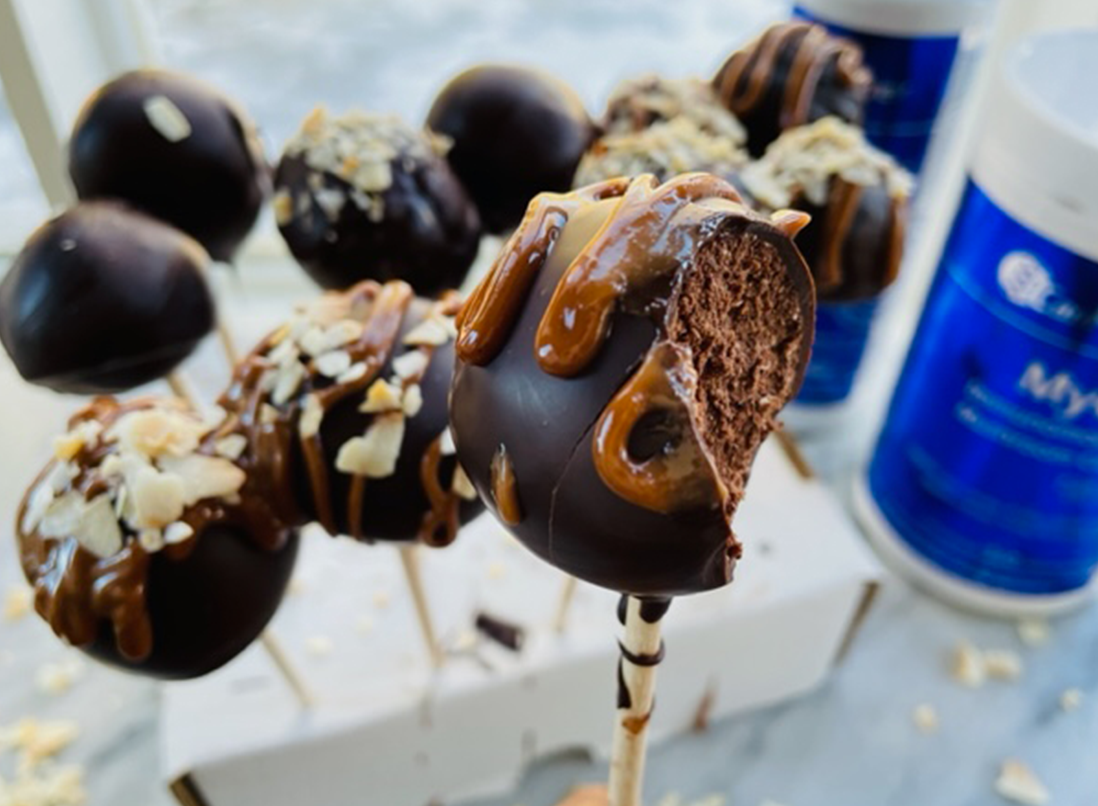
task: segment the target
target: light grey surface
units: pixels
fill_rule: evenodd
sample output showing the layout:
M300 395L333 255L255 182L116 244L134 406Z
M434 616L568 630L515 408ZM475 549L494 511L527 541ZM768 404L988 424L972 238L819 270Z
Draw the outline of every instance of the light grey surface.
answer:
M993 683L976 692L958 687L946 673L947 652L960 637L984 646L1020 648L1012 625L965 616L941 607L897 583L888 585L851 653L824 689L800 701L714 726L708 731L655 749L650 766L649 803L674 790L690 797L724 792L732 806L754 806L767 797L789 806L861 806L943 804L979 806L1003 803L991 790L998 762L1010 755L1029 761L1048 785L1058 806L1094 803L1098 790L1098 614L1094 607L1057 624L1049 647L1024 651L1026 671L1018 684ZM589 102L597 105L615 80L648 68L677 75L712 69L726 50L780 10L784 4L762 0L636 0L528 0L387 1L317 0L155 0L167 63L197 72L242 97L276 145L317 100L337 109L358 103L420 117L432 92L455 68L481 59L539 62L575 83ZM86 763L91 804L162 806L168 802L157 771L156 685L87 665L83 678L65 695L40 694L33 680L41 665L67 655L41 622L31 616L16 623L0 623L0 724L28 715L79 719L84 733L64 759ZM874 389L863 412L825 442L809 447L812 457L843 490L866 444L885 391ZM572 760L538 766L514 795L481 804L549 806L574 782L601 779L603 768ZM902 290L907 318L898 314L881 328L881 379L894 368L919 288L915 282ZM922 736L911 723L911 708L924 701L937 707L943 724L938 735ZM0 594L19 578L4 514L0 545ZM1058 712L1057 697L1070 685L1086 691L1083 707L1072 715ZM0 474L4 490L26 484L36 469L3 465ZM5 441L19 440L18 415L2 425ZM8 129L0 153L19 157ZM0 174L0 192L28 188L23 174L18 185L6 185Z

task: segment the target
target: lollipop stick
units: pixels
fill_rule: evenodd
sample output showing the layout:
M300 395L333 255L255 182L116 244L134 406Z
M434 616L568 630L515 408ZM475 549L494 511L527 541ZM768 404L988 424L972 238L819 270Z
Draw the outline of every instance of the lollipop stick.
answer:
M223 319L219 319L217 323L217 331L219 340L226 358L231 368L235 368L239 360L239 352L236 346L235 341L228 327Z
M174 395L186 402L196 411L201 411L197 399L191 388L189 383L180 371L176 370L168 374L165 379Z
M576 589L576 578L569 575L566 578L559 595L557 608L553 623L553 629L558 633L563 633L566 629L569 616Z
M422 582L418 559L418 545L414 544L399 545L399 552L407 583L412 596L422 637L426 645L432 666L439 669L443 663L443 655L436 640L435 633Z
M289 659L281 644L270 630L266 630L260 637L261 644L286 682L290 687L302 708L308 709L314 705L315 699L306 683Z
M656 671L663 654L663 645L660 635L660 621L670 604L670 599L641 599L631 596L623 596L618 615L624 623L624 637L620 644L618 707L616 714L612 745L608 790L610 806L641 806L641 800L646 749L647 730L653 707Z

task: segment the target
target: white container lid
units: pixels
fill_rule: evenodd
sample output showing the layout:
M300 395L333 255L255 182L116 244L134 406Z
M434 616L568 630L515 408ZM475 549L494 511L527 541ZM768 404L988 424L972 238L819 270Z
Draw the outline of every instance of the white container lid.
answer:
M1098 262L1098 83L1098 27L1050 32L1027 37L1007 52L991 83L984 122L974 153L971 172L975 181L1003 210L1028 228L1082 256Z
M796 0L796 4L829 23L840 25L864 33L894 36L931 35L941 36L958 35L971 23L980 18L985 10L992 4L992 0Z

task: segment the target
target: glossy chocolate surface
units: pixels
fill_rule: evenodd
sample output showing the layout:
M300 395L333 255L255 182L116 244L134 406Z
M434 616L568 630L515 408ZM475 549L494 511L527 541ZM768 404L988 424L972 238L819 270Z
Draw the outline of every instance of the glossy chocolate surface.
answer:
M436 142L387 116L353 114L327 124L329 128L284 153L275 174L275 210L279 228L292 253L309 275L323 288L340 290L363 280L404 280L422 295L431 296L461 284L479 249L480 221L474 204L440 152ZM377 170L363 172L361 167L373 156ZM325 126L313 121L316 111L306 125Z
M174 228L112 202L84 202L39 228L29 239L0 284L0 339L21 375L28 381L62 392L83 394L122 391L162 377L187 357L214 326L214 302L204 276L209 258L197 242Z
M546 195L535 202L489 275L470 298L459 318L458 364L451 396L451 421L461 463L489 506L527 547L565 571L593 583L629 593L667 596L726 585L741 549L728 524L762 432L773 426L773 414L798 385L807 359L813 312L811 279L787 235L805 222L801 218L771 222L741 206L732 187L714 177L695 173L657 187L651 176L605 183L562 196ZM678 298L701 256L737 244L766 252L783 302L794 321L774 324L792 334L771 370L781 395L741 403L755 411L753 435L735 460L736 473L725 477L701 436L695 369L687 358ZM520 507L499 504L500 490L513 489L505 497ZM737 320L729 313L727 339L733 339ZM501 452L506 454L509 472L501 473ZM748 298L757 292L741 281Z
M741 120L748 132L748 151L757 158L785 130L831 115L854 124L862 120L872 80L871 72L863 65L861 49L853 42L833 36L821 26L804 22L787 22L773 25L751 42L731 55L714 77L713 85L722 103Z
M513 66L485 65L468 69L451 80L438 94L427 117L427 127L453 140L448 160L478 206L486 231L502 234L519 223L530 200L539 192L569 190L580 158L595 136L595 129L578 95L564 83L539 71Z
M295 563L299 536L270 505L275 500L264 479L252 474L250 458L231 460L219 455L221 440L230 435L245 436L234 422L208 428L176 402L143 399L121 404L111 398L98 398L70 420L70 432L54 450L58 453L29 491L16 518L16 533L23 572L34 589L35 609L61 638L103 662L137 673L169 679L192 678L212 671L235 657L261 633L279 605ZM160 486L184 481L205 491L186 494L197 500L178 506L178 518L169 525L152 527L148 519L163 511L166 493ZM140 439L160 452L155 457L130 450L136 432L128 415L167 417ZM188 463L200 463L201 473L182 468ZM101 509L98 519L87 515L96 504ZM228 472L228 486L217 486ZM73 515L72 500L82 501Z
M118 198L193 235L216 260L229 261L254 225L270 186L270 172L253 122L233 100L190 76L157 69L144 69L125 73L97 90L86 102L75 124L69 146L69 171L80 199Z

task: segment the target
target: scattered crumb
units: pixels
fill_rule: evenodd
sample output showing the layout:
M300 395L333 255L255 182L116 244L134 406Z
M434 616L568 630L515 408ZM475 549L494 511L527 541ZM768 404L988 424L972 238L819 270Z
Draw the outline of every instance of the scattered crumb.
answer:
M10 589L5 593L2 611L2 616L5 621L16 621L27 615L31 610L33 599L32 591L28 586L20 585Z
M994 679L1010 681L1015 681L1021 677L1023 669L1023 662L1018 654L1008 650L984 650L983 657L987 676Z
M308 587L302 578L295 576L290 579L287 589L287 595L292 596L296 596L300 595L306 591Z
M72 686L82 676L84 668L83 664L79 659L71 658L58 662L53 662L42 665L36 672L36 685L41 692L52 695L59 695L68 691Z
M1081 706L1083 698L1083 694L1081 690L1077 688L1069 688L1062 692L1059 699L1059 704L1062 711L1068 713L1075 711Z
M487 572L489 579L497 580L503 578L506 573L506 569L504 563L497 561L495 561L489 564Z
M1002 764L999 775L994 784L995 791L1002 797L1008 800L1028 806L1043 806L1051 801L1050 793L1032 770L1022 761L1015 759L1007 759Z
M466 652L472 650L477 643L478 637L475 631L466 628L459 631L456 635L453 642L453 651L458 652Z
M391 599L389 592L385 590L377 590L373 596L373 602L376 607L383 610L389 606Z
M329 637L321 635L310 636L306 641L306 649L309 654L315 657L325 657L331 654L333 647L333 642Z
M1028 647L1034 648L1047 644L1051 637L1050 626L1046 620L1039 618L1026 618L1017 622L1017 630L1020 640Z
M362 634L368 634L374 629L374 622L371 617L364 615L358 618L356 622L356 630Z
M41 721L34 718L25 718L12 725L0 727L0 750L15 750L21 754L20 767L27 769L33 768L41 762L54 756L69 746L79 736L79 727L75 722L67 720Z
M923 734L931 734L937 732L939 725L939 718L936 709L930 704L925 703L917 705L913 710L912 718L915 725Z
M951 675L958 682L970 688L980 688L986 680L987 672L983 654L969 642L963 640L955 648L952 660Z
M13 781L0 778L0 802L6 806L82 806L88 801L83 779L84 772L82 767L75 765L60 766L52 765L41 765L31 769L19 769Z

